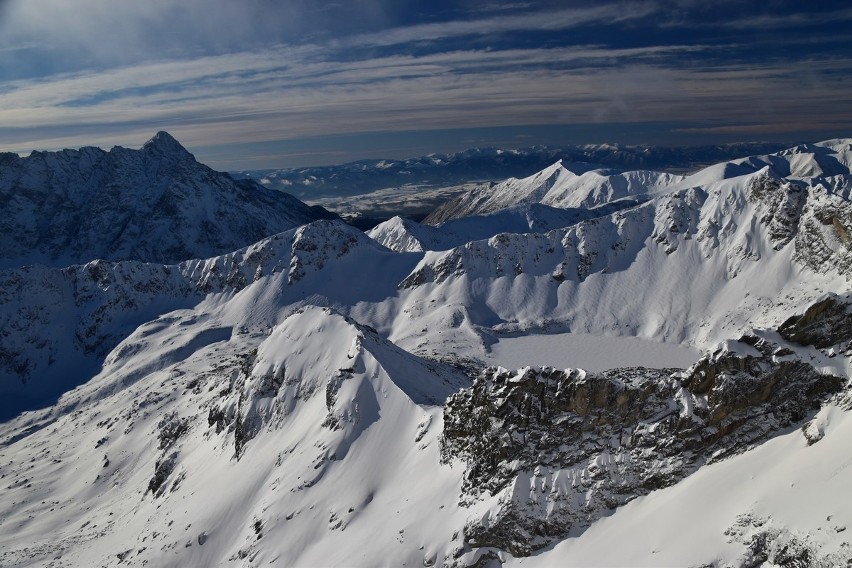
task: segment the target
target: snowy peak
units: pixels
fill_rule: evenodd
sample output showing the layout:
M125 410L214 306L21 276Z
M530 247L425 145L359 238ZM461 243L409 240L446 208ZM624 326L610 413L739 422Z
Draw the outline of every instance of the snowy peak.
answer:
M6 213L0 221L0 268L35 263L58 266L87 262L96 258L171 263L196 258L207 258L235 250L269 236L317 220L337 217L318 207L310 207L288 194L268 189L250 180L236 181L227 174L215 171L200 163L167 132L159 132L138 151L117 147L108 152L95 148L34 153L30 157L0 162L0 200Z
M682 176L667 173L647 171L620 172L608 170L591 170L578 175L565 168L560 161L533 175L523 179L510 179L500 183L479 187L452 200L435 210L424 222L431 224L438 224L454 219L476 215L484 215L520 205L541 204L561 208L592 208L625 198L638 198L661 191L665 188L682 180Z
M470 326L492 326L494 321L505 321L507 330L569 327L591 333L609 333L614 329L663 341L691 337L698 342L713 342L757 317L776 325L780 316L769 308L784 289L792 286L791 297L810 299L825 284L807 285L796 283L808 279L846 288L852 260L852 208L844 197L782 178L766 167L750 174L657 195L638 205L542 234L501 234L441 252L429 253L400 284L402 290L416 289L437 299L463 288ZM694 284L686 290L680 277L689 278Z
M472 215L483 215L514 206L542 202L545 196L555 187L577 178L576 174L565 168L560 160L537 173L522 179L511 178L501 183L487 185L464 194L437 208L424 222L428 224L438 224L449 220Z
M58 394L90 377L109 351L121 343L136 327L163 312L195 308L207 295L233 295L244 291L248 298L274 291L274 296L285 305L325 296L326 302L344 305L366 289L375 294L393 292L397 281L408 272L415 259L400 259L404 262L389 282L371 279L371 275L390 270L393 254L358 230L338 220L322 220L268 238L230 254L169 265L131 261L117 262L95 261L62 269L34 265L0 273L0 419L26 404L25 396L35 403ZM269 318L281 308L259 300L237 310L237 318L249 318L257 304ZM128 352L141 348L135 339L130 346L112 353L113 358L124 359ZM363 270L363 278L351 278ZM44 321L53 322L47 330Z
M389 249L400 252L420 252L428 250L442 250L444 246L444 239L442 233L431 226L423 225L406 218L396 216L367 231L368 236Z
M215 401L209 413L210 423L219 432L233 433L234 453L239 460L253 438L266 431L279 430L294 420L310 423L326 437L332 459L343 459L348 446L372 424L377 421L382 410L400 404L407 406L411 404L439 405L451 394L468 383L462 374L440 364L428 362L405 352L379 336L375 331L331 309L308 306L293 313L268 332L267 336L248 354L240 366L239 374L228 392Z
M788 159L790 166L790 176L794 177L803 178L842 175L848 175L852 153L849 149L849 144L842 143L827 145L801 145L778 154Z
M729 169L727 178L744 173L744 169L758 170L768 165L779 177L805 182L812 186L820 183L829 187L838 183L847 185L852 168L852 145L847 139L836 139L813 144L802 144L771 154L750 157L732 161L725 164ZM717 169L724 165L716 165Z
M448 396L467 383L462 374L435 363L426 362L400 349L381 337L373 330L331 309L308 306L290 315L260 343L243 366L243 371L231 394L210 411L219 423L216 430L236 431L236 454L265 425L279 428L283 418L294 411L297 404L312 404L312 393L322 393L323 408L315 422L332 430L342 430L349 442L378 418L378 411L386 405L400 402L433 405L441 404ZM235 426L228 426L234 419L242 423Z
M447 221L436 227L397 217L376 226L366 234L389 249L401 252L439 251L446 250L474 241L488 239L502 233L541 233L570 226L586 220L608 216L614 212L635 206L638 201L623 200L592 209L580 208L561 208L535 203L516 206L485 215L469 216Z
M510 179L500 183L474 189L441 206L426 219L427 223L436 224L460 217L485 214L522 204L539 203L562 208L592 208L627 197L644 198L696 187L704 187L744 176L748 176L767 168L778 178L808 185L814 187L819 184L847 195L852 191L852 151L848 140L841 139L814 144L804 144L775 153L718 163L686 176L661 172L640 170L624 172L600 169L587 171L577 176L556 163L534 175L523 179Z
M229 560L265 555L269 544L284 565L328 565L330 554L348 554L347 538L381 543L368 552L368 564L400 563L418 552L430 531L422 528L424 494L433 505L428 525L440 525L442 540L449 541L455 493L452 472L437 471L440 405L448 394L469 383L456 370L409 355L376 335L372 330L332 310L310 306L293 312L266 330L246 321L247 331L232 330L213 315L181 313L157 319L141 329L121 347L124 355L110 359L94 380L66 396L49 419L61 432L79 432L80 436L57 436L52 428L30 428L19 420L20 429L1 440L25 448L50 446L36 486L18 488L26 493L65 494L70 507L38 507L47 523L61 522L63 534L51 536L66 547L68 537L95 524L107 548L77 548L63 559L80 566L116 561L113 547L134 548L131 565L174 565L173 539L188 537L167 527L192 528L190 546L181 545L179 565L226 565ZM388 519L386 502L400 510L408 497L421 514L406 513L407 547L390 555L400 529L375 531L376 523ZM3 484L1 508L4 524L22 511L9 498L20 504L18 490ZM43 551L3 546L3 565L42 556ZM68 464L79 473L69 484L61 480ZM323 536L340 539L330 550ZM329 564L348 564L343 557ZM13 465L4 459L4 473ZM304 546L290 546L292 537Z
M553 184L563 177L573 178L578 176L563 166L563 160L560 159L547 168L525 179L526 181L538 182L542 184Z
M98 260L61 269L36 264L0 273L0 406L38 387L47 389L57 404L0 421L0 564L95 566L461 566L616 565L844 565L852 510L845 501L852 470L844 467L852 425L850 293L852 213L845 141L719 164L686 178L654 172L593 170L577 176L555 162L535 176L494 185L456 205L498 209L426 227L397 217L367 235L337 220L317 220L255 241L235 251L172 264ZM56 192L101 223L156 218L152 211L193 212L161 227L185 239L189 225L218 236L241 220L266 218L276 205L251 182L234 182L188 160L160 160L155 153L172 142L165 136L140 151L83 149L2 162L0 187L16 187L15 199ZM594 357L611 364L615 351L641 350L653 364L586 372L577 360L589 333L605 345ZM499 352L514 342L533 360L564 351L562 362L526 360L509 370ZM236 218L216 224L198 211L232 209ZM661 344L686 349L690 361L670 358ZM85 181L64 193L44 180ZM103 218L86 206L93 200L113 213ZM101 186L124 188L116 196L96 193ZM704 358L688 346L713 348ZM796 529L794 541L778 530Z
M523 178L552 165L559 159L563 159L563 166L578 174L594 168L614 168L620 171L635 170L686 171L702 165L734 159L742 156L764 154L783 149L783 144L750 143L682 148L669 148L657 146L625 146L609 144L551 147L542 146L520 149L475 148L453 154L431 155L403 160L366 160L332 166L234 172L240 177L249 177L269 186L286 191L304 199L357 195L398 186L401 175L407 184L441 187L459 186L474 180L478 182L501 181L510 178Z
M142 151L155 155L168 156L175 158L190 158L194 160L194 156L183 147L172 135L165 131L159 131L142 146Z

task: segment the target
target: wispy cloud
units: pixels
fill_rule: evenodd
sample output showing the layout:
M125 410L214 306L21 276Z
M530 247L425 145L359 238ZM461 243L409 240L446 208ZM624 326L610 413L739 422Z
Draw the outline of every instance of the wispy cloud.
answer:
M807 25L852 19L852 10L779 13L733 11L730 18L697 18L711 12L698 0L551 3L549 10L538 2L498 2L493 5L468 0L453 18L437 13L423 20L393 17L402 4L388 0L362 0L313 6L301 1L150 0L143 2L92 0L9 0L0 28L0 149L17 151L89 144L137 145L156 129L172 129L187 145L236 144L354 133L536 124L673 122L679 131L716 133L749 132L750 125L850 123L849 93L852 88L852 52L819 52L821 40L843 43L843 30L831 29L819 38L790 34L795 21ZM755 57L749 50L788 41L798 48ZM757 40L740 31L756 26L765 31Z
M803 94L795 89L804 74L852 68L851 60L804 64L791 68L743 66L707 70L681 69L665 62L665 57L688 47L611 50L597 48L444 53L421 57L390 57L358 62L307 62L314 54L310 49L301 54L283 48L273 53L232 55L187 62L169 62L128 68L109 73L64 77L55 81L21 82L0 97L0 122L6 130L101 124L108 130L140 124L170 124L191 144L211 140L234 143L365 131L594 121L711 120L723 115L732 121L762 116L778 118L794 113L803 117L824 106L841 104L848 96L846 81ZM505 71L505 61L519 62L510 74ZM52 140L28 139L42 148ZM67 136L65 142L84 142Z
M798 28L806 26L817 26L822 24L848 21L852 20L852 8L843 8L814 13L787 13L783 12L767 14L748 15L725 22L721 25L737 29L754 30L783 29Z
M657 11L660 7L654 2L639 0L630 3L608 4L604 3L594 6L519 14L502 15L494 17L417 25L389 29L376 33L353 36L342 41L343 45L364 45L385 46L422 41L430 41L474 35L483 36L509 32L569 30L593 23L605 22L614 23L646 17Z
M424 110L458 105L482 106L492 102L502 107L508 97L515 104L531 106L576 95L581 84L575 75L603 65L648 64L678 53L700 50L701 46L679 46L609 49L593 46L550 49L519 49L500 51L459 51L419 56L391 56L359 61L343 61L323 59L328 53L317 47L294 48L282 46L271 50L138 65L103 72L70 74L45 79L12 81L0 85L0 124L7 128L45 127L50 125L89 124L119 117L130 120L165 119L178 115L199 120L209 113L209 119L275 113L291 114L325 112L332 108L352 109L354 115L338 126L344 128L347 122L362 122L361 114L379 126L393 120L386 115L389 109L398 108L413 112L412 103L417 100ZM374 108L382 113L375 116L364 114Z

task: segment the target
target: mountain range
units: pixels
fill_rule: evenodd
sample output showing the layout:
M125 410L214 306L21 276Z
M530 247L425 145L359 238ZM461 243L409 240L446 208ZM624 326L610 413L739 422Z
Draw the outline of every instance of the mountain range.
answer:
M363 160L340 165L231 172L235 177L253 179L268 187L288 192L304 200L365 194L383 189L406 186L442 187L463 185L475 181L500 181L510 177L525 177L541 170L560 160L577 173L597 168L614 168L622 170L651 169L669 171L685 171L743 156L769 153L784 149L788 145L773 143L739 143L721 145L671 148L646 145L596 144L566 146L536 146L520 149L474 148L454 153L429 155L407 159Z
M847 440L852 433L852 295L849 291L852 265L852 139L811 144L721 162L689 174L601 169L574 171L563 159L528 177L478 187L435 214L427 225L396 217L365 233L334 218L311 221L219 255L155 264L142 259L88 261L71 266L23 265L0 271L0 382L7 405L0 433L0 566L96 565L175 566L343 565L476 566L838 566L849 562L852 509L843 497L852 478ZM603 345L592 369L575 364L592 340ZM527 362L516 366L507 354L519 344Z
M92 147L56 152L35 152L24 158L12 153L0 154L0 203L5 213L0 222L0 266L9 267L30 263L63 266L95 259L118 260L140 260L163 263L207 257L232 251L270 235L319 219L337 217L319 207L309 207L287 194L267 189L249 180L238 180L202 165L167 132L159 132L139 150L116 147L109 151Z

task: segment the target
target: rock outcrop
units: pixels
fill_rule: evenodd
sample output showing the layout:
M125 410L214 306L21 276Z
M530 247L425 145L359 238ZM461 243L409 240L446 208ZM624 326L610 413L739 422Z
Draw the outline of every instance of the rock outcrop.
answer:
M529 368L514 372L496 368L487 369L470 388L450 397L445 408L441 455L447 463L460 459L466 466L461 502L472 503L483 499L494 504L487 516L469 521L464 530L466 543L473 548L496 548L523 557L576 529L584 528L613 509L641 495L676 483L703 465L749 449L785 428L803 421L818 409L824 400L842 389L846 381L837 375L824 374L783 347L766 338L752 335L727 343L684 372L633 368L597 373L547 368Z

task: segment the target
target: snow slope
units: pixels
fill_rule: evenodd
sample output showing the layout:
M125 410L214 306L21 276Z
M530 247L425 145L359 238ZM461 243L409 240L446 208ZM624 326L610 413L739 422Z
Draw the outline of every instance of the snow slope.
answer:
M584 207L570 208L557 208L536 203L508 208L486 215L465 217L448 221L435 226L423 224L407 219L396 217L378 225L367 232L368 236L390 249L402 252L406 251L447 250L474 241L486 239L501 233L540 233L573 225L581 221L608 215L621 209L625 209L636 205L636 201L622 200L617 202L590 209Z
M521 204L538 203L564 208L584 207L588 208L630 196L652 195L703 186L757 172L767 167L775 175L781 178L804 182L811 186L824 185L835 193L844 192L848 198L850 183L850 140L839 139L813 144L801 145L768 155L749 157L713 165L687 176L683 176L651 171L631 171L625 172L594 170L577 175L565 168L560 161L529 177L521 179L510 179L502 183L476 188L451 200L426 217L425 223L436 224L451 219L494 212Z
M490 558L514 559L493 540L476 545L475 528L491 519L498 523L507 498L541 493L542 499L527 512L531 519L551 509L549 499L571 491L570 480L547 466L524 469L508 491L471 498L465 483L470 470L446 454L447 416L455 411L438 403L468 383L458 370L405 353L370 329L330 309L311 306L272 314L257 305L271 283L266 276L227 298L220 297L197 309L176 311L140 327L109 354L102 371L87 384L64 396L54 408L21 416L0 426L0 561L5 566L93 565L166 566L254 566L271 563L297 566L468 565ZM771 444L704 468L660 495L650 492L651 513L643 513L646 499L604 515L597 496L588 510L625 536L625 551L603 550L597 525L560 545L533 556L523 565L598 564L623 562L626 554L637 554L628 564L657 562L657 553L671 565L746 555L752 533L790 526L826 530L798 540L830 561L844 551L841 533L849 514L835 499L833 508L821 509L826 499L802 467L785 455L805 445L799 430L776 450ZM659 506L672 508L684 500L690 505L670 513L682 522L697 518L708 496L690 489L695 482L702 492L766 471L767 457L800 476L806 488L802 496L790 501L767 492L762 500L733 500L739 491L710 506L713 521L699 523L705 532L695 537L699 547L665 546L663 529L654 528L649 539L626 536ZM816 444L832 439L823 463L843 473L846 453L836 450L845 428L834 437L835 423L845 424L849 402L842 398L824 408L809 427ZM682 413L698 405L702 396L682 394L659 373L627 369L627 385L648 374L663 392L675 393ZM746 444L773 432L771 412L762 407L749 418L759 431L745 436ZM789 526L762 520L777 510L791 512L809 497L808 514ZM639 424L645 444L663 430L665 415L640 399L640 407L657 414L660 428ZM707 529L738 526L738 544L717 546L723 537ZM831 368L849 370L849 357L834 358L803 348ZM581 466L583 483L604 464L606 455ZM676 455L664 464L676 480L681 463ZM581 390L593 377L569 370ZM749 357L753 349L743 344L735 357ZM768 478L778 487L784 475L776 471ZM721 350L707 361L722 360L730 351ZM622 489L619 499L629 501L636 496ZM845 472L829 488L848 481ZM521 370L519 380L536 371ZM834 523L819 520L825 512Z
M13 267L35 262L52 266L65 266L97 259L146 261L164 263L207 257L232 251L268 236L319 219L335 217L323 209L308 207L297 199L284 193L270 190L250 180L236 181L227 174L216 172L201 164L168 133L160 132L138 150L116 147L108 152L93 147L57 152L34 152L26 159L13 154L0 154L0 205L5 213L0 222L0 267Z
M527 178L507 180L498 184L480 187L451 200L437 209L423 221L428 224L435 224L463 217L487 214L518 205L539 203L561 208L591 208L626 197L640 197L658 192L683 180L683 176L665 173L647 171L615 172L604 170L592 170L578 175L566 168L558 161L549 167Z
M727 177L701 185L664 194L635 207L544 234L504 234L444 251L429 252L402 285L423 301L409 307L431 320L437 313L426 309L430 305L455 312L457 341L478 350L475 330L573 332L638 336L664 342L689 342L704 348L753 326L776 326L792 307L807 305L825 291L847 291L850 262L849 229L852 225L852 211L848 198L821 185L811 186L777 177L767 166L756 172ZM393 340L407 347L416 339L394 334Z
M644 337L655 341L708 346L755 326L778 325L793 307L808 304L825 292L847 290L847 272L852 263L847 236L852 226L852 209L844 192L778 178L767 166L757 172L720 179L716 173L695 174L691 181L718 180L657 197L638 205L542 234L501 234L442 252L392 253L349 226L321 223L275 237L231 255L170 266L135 263L95 263L63 269L33 267L0 273L1 366L5 391L44 398L80 382L97 370L98 361L136 326L171 309L195 307L208 293L230 293L265 275L286 272L289 285L279 298L282 304L321 303L374 327L405 349L429 357L486 361L490 346L503 332L573 332ZM442 247L480 231L492 233L503 219L535 228L540 211L554 213L547 222L571 222L557 212L532 206L492 216L449 222ZM415 243L384 241L394 248L421 248L435 230L406 223L396 238L409 238L405 231L421 230ZM324 277L294 286L304 271L321 271Z
M502 232L444 250L423 250L430 235L440 244L498 228L498 214L429 229L397 220L398 233L378 231L394 251L339 221L319 221L270 237L235 252L171 265L99 261L66 268L28 267L0 272L0 352L5 400L17 405L23 392L56 404L24 414L13 407L0 432L0 566L414 565L483 566L490 562L529 565L753 565L760 562L836 565L850 557L843 530L851 517L841 491L851 481L846 473L852 319L848 140L830 142L711 167L618 209L539 234L524 207L501 214L522 232ZM623 368L587 373L566 357L566 368L481 369L507 339L548 333L547 348L567 351L577 332L711 349L688 369Z
M256 330L247 305L254 301L251 286L223 305L215 321L202 322L188 313L157 320L133 333L107 361L103 371L84 387L65 396L53 410L5 425L0 460L5 482L0 491L0 562L4 565L46 565L58 560L64 565L206 566L276 564L291 566L419 563L445 550L453 539L451 526L460 513L455 498L460 475L450 467L435 469L442 408L433 404L465 384L465 378L452 369L411 356L361 326L328 309L309 307L280 318L270 329ZM212 327L230 332L205 336Z
M161 265L130 261L115 263L96 261L63 269L32 266L0 272L0 391L4 396L0 411L7 416L27 397L32 404L43 403L92 376L107 353L138 326L174 309L189 309L209 301L216 310L215 298L230 296L256 281L271 277L265 308L276 310L302 302L351 307L360 302L377 302L396 294L396 282L407 274L418 258L391 253L355 229L339 221L319 221L263 240L236 252L206 260L194 260L175 265ZM352 285L351 274L384 273L392 279L383 283L366 281Z

